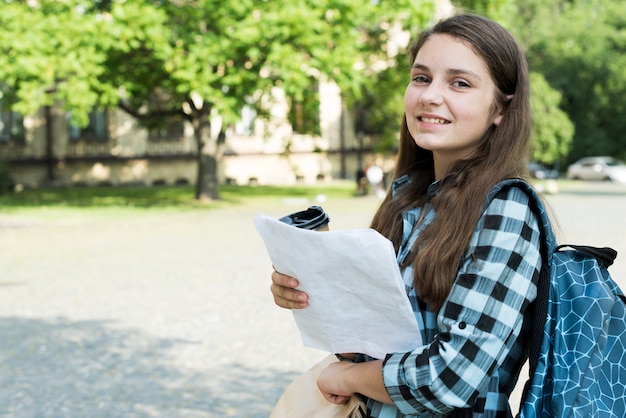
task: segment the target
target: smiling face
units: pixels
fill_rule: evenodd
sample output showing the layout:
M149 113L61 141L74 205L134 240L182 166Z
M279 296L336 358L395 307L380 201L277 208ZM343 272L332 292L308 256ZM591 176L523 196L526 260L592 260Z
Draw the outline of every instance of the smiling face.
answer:
M479 56L465 43L451 36L443 34L434 34L426 41L418 52L411 69L411 80L405 92L405 111L408 130L418 146L433 152L436 179L441 178L455 162L471 155L490 126L499 124L502 118L494 104L497 90L484 60Z

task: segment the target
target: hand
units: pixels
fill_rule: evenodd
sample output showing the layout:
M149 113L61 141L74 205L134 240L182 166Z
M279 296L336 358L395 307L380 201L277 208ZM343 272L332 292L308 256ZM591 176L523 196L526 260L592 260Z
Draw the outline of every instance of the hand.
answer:
M343 374L353 363L340 361L331 364L322 371L317 381L318 388L326 400L334 404L343 404L348 402L353 392L349 390L344 383Z
M348 361L333 362L323 370L317 380L317 385L324 397L331 403L339 404L347 402L352 394L357 393L383 403L393 403L386 388L383 379L382 366L383 360L373 360L360 363L355 363Z
M273 271L271 278L272 282L270 289L273 295L275 303L280 307L288 309L300 309L308 307L308 295L305 293L296 289L299 283L295 278Z

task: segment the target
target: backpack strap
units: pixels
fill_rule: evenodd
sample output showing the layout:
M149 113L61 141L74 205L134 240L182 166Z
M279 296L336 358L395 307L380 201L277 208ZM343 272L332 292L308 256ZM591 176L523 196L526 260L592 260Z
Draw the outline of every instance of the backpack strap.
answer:
M600 248L588 246L565 244L556 247L555 252L564 248L572 248L581 253L594 258L606 268L612 265L617 255L617 251L609 247L604 247Z

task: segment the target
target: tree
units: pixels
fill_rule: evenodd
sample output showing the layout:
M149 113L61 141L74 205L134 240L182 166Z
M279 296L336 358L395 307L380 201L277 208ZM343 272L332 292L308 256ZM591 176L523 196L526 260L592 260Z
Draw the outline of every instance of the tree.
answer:
M550 86L541 74L532 71L530 75L531 89L531 107L533 119L532 136L532 159L549 165L558 163L568 154L574 133L574 125L569 119L566 113L559 108L561 101L561 94Z
M116 92L114 87L101 83L97 76L106 71L102 65L106 57L101 41L106 38L102 23L92 14L86 13L86 7L92 2L67 0L60 2L55 1L27 2L0 2L0 88L3 103L19 113L32 114L42 107L60 103L78 123L86 123L88 113L96 103L108 104L115 103Z
M333 80L340 86L348 102L356 102L371 83L372 65L386 59L387 28L402 16L405 27L413 27L431 13L428 2L404 0L397 3L344 0L295 1L289 0L225 2L221 0L201 0L176 2L111 2L111 22L119 31L109 49L106 72L100 81L123 87L124 95L120 101L120 107L147 124L157 123L164 118L178 116L187 119L194 128L198 149L198 174L196 199L219 199L217 171L222 155L225 135L211 136L211 116L219 115L225 123L235 120L244 104L256 106L259 111L263 110L262 99L269 97L266 92L279 85L295 103L304 101L304 92L321 80Z
M149 126L161 123L169 117L183 117L193 125L198 147L198 175L196 198L218 198L217 167L221 158L224 136L211 136L211 122L218 116L227 123L236 119L244 104L253 105L262 111L261 100L272 87L279 86L296 102L304 102L304 91L321 80L330 79L338 82L348 99L359 97L371 73L370 66L385 56L386 32L393 16L403 13L406 28L430 15L429 2L403 0L393 5L386 1L334 0L306 1L277 0L260 2L251 0L228 2L219 0L179 1L140 0L132 2L119 0L39 0L41 1L1 2L0 27L0 78L3 104L25 114L32 114L41 107L61 104L77 124L86 124L88 112L95 106L118 106Z
M461 10L482 15L498 21L503 16L502 12L506 5L507 0L454 0L453 3Z
M623 116L626 108L626 12L621 0L556 0L545 2L516 0L516 6L520 12L511 14L515 16L532 16L532 20L520 24L527 42L529 63L534 70L542 73L550 85L562 94L562 108L574 123L575 133L568 162L588 155L610 155L622 158L626 156L626 137L623 133L626 127Z
M531 95L531 107L533 119L531 151L531 158L548 165L560 165L566 158L571 150L571 146L574 133L574 126L568 115L563 109L562 93L549 84L541 72L536 70L530 71ZM527 56L532 45L549 36L551 16L560 8L560 0L549 1L541 0L511 0L504 4L501 12L502 22L513 34L520 43ZM530 63L531 70L535 67Z
M0 101L7 109L24 114L33 114L42 107L49 110L52 105L61 105L75 124L84 125L88 122L88 114L96 105L111 106L116 102L117 92L113 86L100 83L98 76L107 70L102 65L106 57L102 41L106 39L106 34L103 30L103 23L96 14L90 14L87 9L93 4L88 1L67 0L57 1L0 2ZM49 134L46 138L47 181L54 182L53 136Z
M354 128L356 135L369 134L376 137L375 151L382 153L394 153L397 149L397 144L403 112L403 101L404 91L409 81L410 67L408 48L418 35L433 19L435 10L432 4L424 3L419 5L409 0L392 2L388 1L381 2L371 11L373 15L368 18L363 26L369 40L364 51L364 55L359 65L361 77L358 84L345 85L343 98L347 107L353 109L355 124Z

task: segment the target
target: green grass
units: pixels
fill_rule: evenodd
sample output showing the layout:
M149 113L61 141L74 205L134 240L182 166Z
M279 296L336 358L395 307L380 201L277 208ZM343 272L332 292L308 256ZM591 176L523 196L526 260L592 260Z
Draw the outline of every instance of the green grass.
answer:
M0 195L0 212L13 212L22 210L51 209L101 209L105 208L128 209L212 209L229 205L242 204L254 199L299 198L313 198L321 193L329 197L349 197L354 195L355 189L354 182L342 181L329 184L311 186L305 185L291 186L220 186L220 201L201 202L194 200L194 188L190 186L164 187L90 187L29 189L9 194Z

